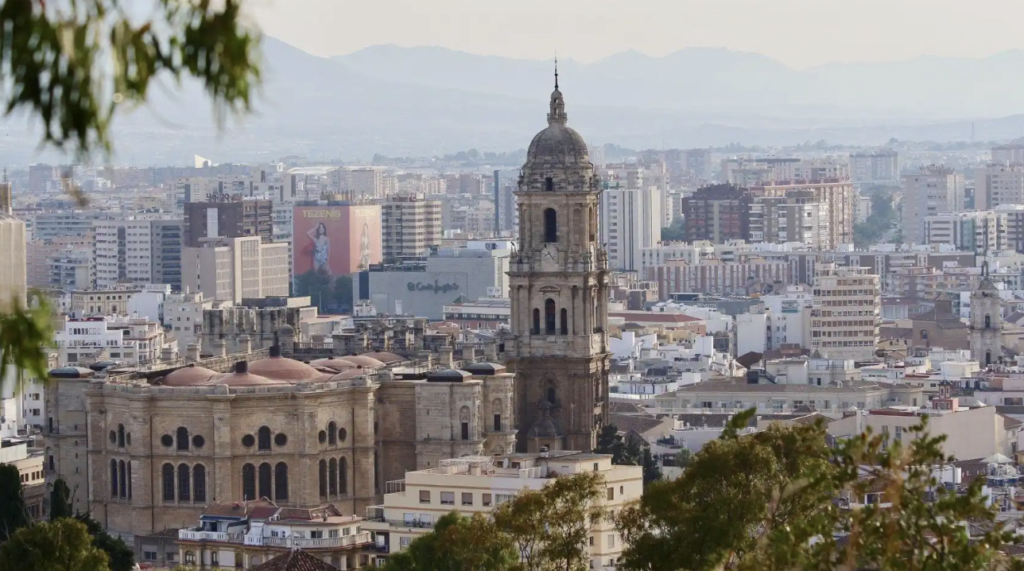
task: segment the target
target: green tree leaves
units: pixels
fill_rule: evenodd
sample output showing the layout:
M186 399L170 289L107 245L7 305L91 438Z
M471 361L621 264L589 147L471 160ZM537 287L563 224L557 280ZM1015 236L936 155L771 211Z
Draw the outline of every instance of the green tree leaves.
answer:
M94 546L85 524L69 517L51 522L42 522L19 530L7 541L0 546L0 569L25 571L110 571L107 555L100 549Z
M5 541L18 530L30 524L28 513L23 499L20 472L18 468L12 464L0 464L0 542Z

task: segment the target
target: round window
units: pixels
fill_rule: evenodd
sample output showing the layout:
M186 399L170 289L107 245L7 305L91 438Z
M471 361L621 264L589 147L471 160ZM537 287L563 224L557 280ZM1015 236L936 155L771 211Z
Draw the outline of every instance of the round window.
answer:
M205 443L205 438L200 435L193 435L192 441L193 447L198 448L202 448Z
M170 447L172 446L174 441L171 435L167 434L166 434L161 437L161 443L166 447Z
M321 430L318 435L318 440L320 444L324 444L325 443L327 438L327 434L325 430Z
M345 428L340 428L338 434L338 438L340 442L345 442L345 441L347 437L347 432Z
M111 444L115 443L117 438L116 431L111 430L109 434L109 439Z
M247 447L251 447L255 445L255 439L253 435L249 434L242 437L242 442L243 446Z
M274 438L275 445L280 446L285 446L287 442L287 436L283 433L277 433Z

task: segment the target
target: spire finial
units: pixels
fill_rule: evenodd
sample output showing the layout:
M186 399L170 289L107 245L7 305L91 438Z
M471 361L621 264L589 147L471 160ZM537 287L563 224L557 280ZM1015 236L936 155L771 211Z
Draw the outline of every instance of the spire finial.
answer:
M558 70L557 49L556 52L554 60L554 67L555 89L559 89L558 78Z

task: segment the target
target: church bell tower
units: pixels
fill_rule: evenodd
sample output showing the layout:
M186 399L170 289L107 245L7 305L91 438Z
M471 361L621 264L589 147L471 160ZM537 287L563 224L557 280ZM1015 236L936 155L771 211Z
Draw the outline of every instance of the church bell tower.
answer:
M978 361L981 367L997 364L1002 354L1001 331L1002 327L1001 306L1001 299L998 290L991 280L989 274L988 261L982 263L982 277L978 288L970 293L970 346L972 358Z
M582 136L567 126L567 117L555 67L555 89L551 95L547 127L533 138L520 176L517 191L520 243L510 262L511 325L514 338L509 361L516 374L516 415L519 420L517 445L520 451L559 450L593 451L601 426L607 422L609 358L607 331L608 297L607 255L598 242L598 211L601 186Z

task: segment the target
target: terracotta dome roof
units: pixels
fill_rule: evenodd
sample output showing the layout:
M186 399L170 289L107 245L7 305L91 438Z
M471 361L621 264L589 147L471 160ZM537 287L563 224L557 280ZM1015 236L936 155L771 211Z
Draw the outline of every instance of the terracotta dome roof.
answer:
M197 365L190 365L175 370L163 377L160 383L164 386L176 387L181 386L191 386L204 384L219 374L214 371Z
M302 381L315 380L322 373L315 368L309 365L293 359L282 357L270 357L252 362L248 366L249 373L273 379L291 381Z
M276 385L291 384L288 380L272 379L248 372L248 364L245 360L236 363L234 372L217 375L206 384L236 386L238 387L247 386Z
M349 356L344 358L344 360L348 361L364 368L376 368L384 366L383 362L375 358L364 355L358 355L356 356Z
M344 358L333 358L331 359L320 359L312 361L311 364L316 367L325 367L339 372L345 370L357 368L358 365Z
M406 359L394 353L388 352L372 352L361 355L376 359L385 364L391 364L405 361Z
M329 380L332 381L348 380L359 377L363 376L367 373L362 369L348 369L350 370L343 371L337 374L330 377Z

